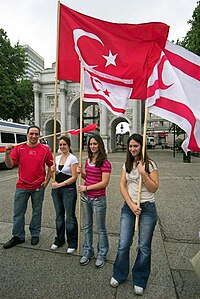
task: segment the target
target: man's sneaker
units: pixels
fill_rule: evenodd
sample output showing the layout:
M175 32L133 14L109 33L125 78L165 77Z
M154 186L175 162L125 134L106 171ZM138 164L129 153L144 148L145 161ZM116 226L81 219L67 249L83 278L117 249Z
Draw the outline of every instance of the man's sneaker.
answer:
M13 247L17 245L25 242L24 238L22 241L19 237L15 236L13 237L12 238L12 239L8 241L8 242L3 245L4 250L5 249L8 249Z
M31 237L31 244L33 245L37 245L39 242L39 237L35 236L36 237Z
M113 276L110 281L110 285L115 288L119 286L119 283Z
M51 246L51 250L55 251L56 250L58 249L58 245L54 244Z
M80 260L80 265L84 266L88 264L90 262L91 258L84 256L82 256Z
M95 265L97 268L100 268L104 266L105 262L105 261L97 258Z
M144 289L142 287L135 285L134 286L134 293L138 295L143 295Z
M74 253L76 249L74 248L68 248L67 250L67 254L73 254Z

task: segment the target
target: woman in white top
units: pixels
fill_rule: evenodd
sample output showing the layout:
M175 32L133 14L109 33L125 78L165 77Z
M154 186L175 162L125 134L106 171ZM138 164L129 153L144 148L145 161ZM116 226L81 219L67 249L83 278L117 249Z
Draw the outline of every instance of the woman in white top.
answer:
M62 154L56 157L56 164L52 167L52 171L56 171L56 175L55 182L52 183L52 196L56 214L56 235L54 243L51 247L52 250L55 250L59 247L65 244L65 232L68 245L67 253L71 254L77 249L78 231L77 221L75 213L76 208L77 194L76 184L77 176L77 168L78 162L77 158L73 155L70 147L71 143L69 137L65 136L61 136L59 140L59 148Z
M154 193L157 191L159 185L158 170L155 162L148 157L145 148L144 164L142 160L142 149L143 139L140 134L132 134L127 141L127 147L126 160L122 170L120 182L120 190L125 202L121 211L120 236L117 255L113 267L113 276L110 282L111 286L116 287L127 279L129 272L129 257L130 249L133 240L135 223L136 216L139 216L139 227L138 250L136 259L132 269L132 276L134 291L137 295L142 295L145 288L150 274L151 262L151 244L154 230L157 220L157 216ZM140 174L142 178L142 191L140 208L137 205L137 200Z

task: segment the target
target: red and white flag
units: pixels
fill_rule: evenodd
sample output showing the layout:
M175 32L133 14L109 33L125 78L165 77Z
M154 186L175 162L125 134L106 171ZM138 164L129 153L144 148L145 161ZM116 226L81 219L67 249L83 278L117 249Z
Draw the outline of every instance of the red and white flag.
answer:
M84 84L83 88L85 101L90 101L100 102L108 107L114 114L120 114L125 112L129 98L146 100L147 82L159 57L167 39L169 27L165 24L156 22L143 24L118 24L100 20L79 13L61 4L60 9L59 39L58 62L58 80L71 80L76 82L80 82L80 60L83 67L83 78Z
M149 112L153 113L176 124L186 132L187 136L182 145L183 150L187 153L187 151L200 151L200 57L187 50L182 47L173 44L169 42L167 42L166 46L161 56L159 61L154 68L153 72L149 79L147 93L148 96L147 107L149 107Z
M84 133L96 130L98 125L96 124L91 124L86 127L82 128L82 133ZM70 134L72 135L76 135L80 134L80 129L73 129L66 132Z

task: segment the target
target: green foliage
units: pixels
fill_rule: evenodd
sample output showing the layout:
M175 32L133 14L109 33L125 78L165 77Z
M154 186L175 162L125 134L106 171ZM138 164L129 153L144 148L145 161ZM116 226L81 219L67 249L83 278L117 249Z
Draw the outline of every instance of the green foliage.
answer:
M31 81L27 80L23 80L23 76L25 73L25 68L27 64L24 48L17 43L13 48L7 36L6 32L0 28L0 117L4 119L12 118L14 121L18 121L21 119L29 118L33 111L33 102L34 100Z
M192 19L188 21L188 24L191 24L191 28L187 33L185 37L182 41L178 40L177 39L177 44L178 44L186 48L194 53L198 55L200 55L200 1L198 1L197 4L197 6L194 11L192 17Z

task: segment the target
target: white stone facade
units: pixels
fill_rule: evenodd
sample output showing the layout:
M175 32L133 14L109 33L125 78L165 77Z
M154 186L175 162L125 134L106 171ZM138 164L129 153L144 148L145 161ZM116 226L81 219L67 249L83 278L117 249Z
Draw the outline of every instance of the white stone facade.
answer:
M53 133L54 127L54 115L55 81L55 65L52 65L52 68L37 72L32 80L33 84L34 98L35 104L34 108L35 120L35 124L41 128L43 135L47 135ZM116 150L116 126L121 122L127 122L130 126L130 132L136 132L141 133L141 101L131 100L130 99L128 108L123 116L115 116L104 106L100 104L96 104L98 108L100 117L99 124L99 133L103 139L106 148L108 152L112 152ZM56 123L57 132L63 132L72 129L76 129L80 127L79 115L80 113L80 85L81 84L69 81L60 81L58 84L58 92L57 125ZM79 135L75 136L71 136L72 146L73 150L79 150ZM86 109L90 106L94 106L94 104L83 102L83 114L87 116ZM87 117L85 118L83 126L92 123L97 122L97 120L90 119L89 121ZM51 148L53 148L53 138L49 138L48 141Z

